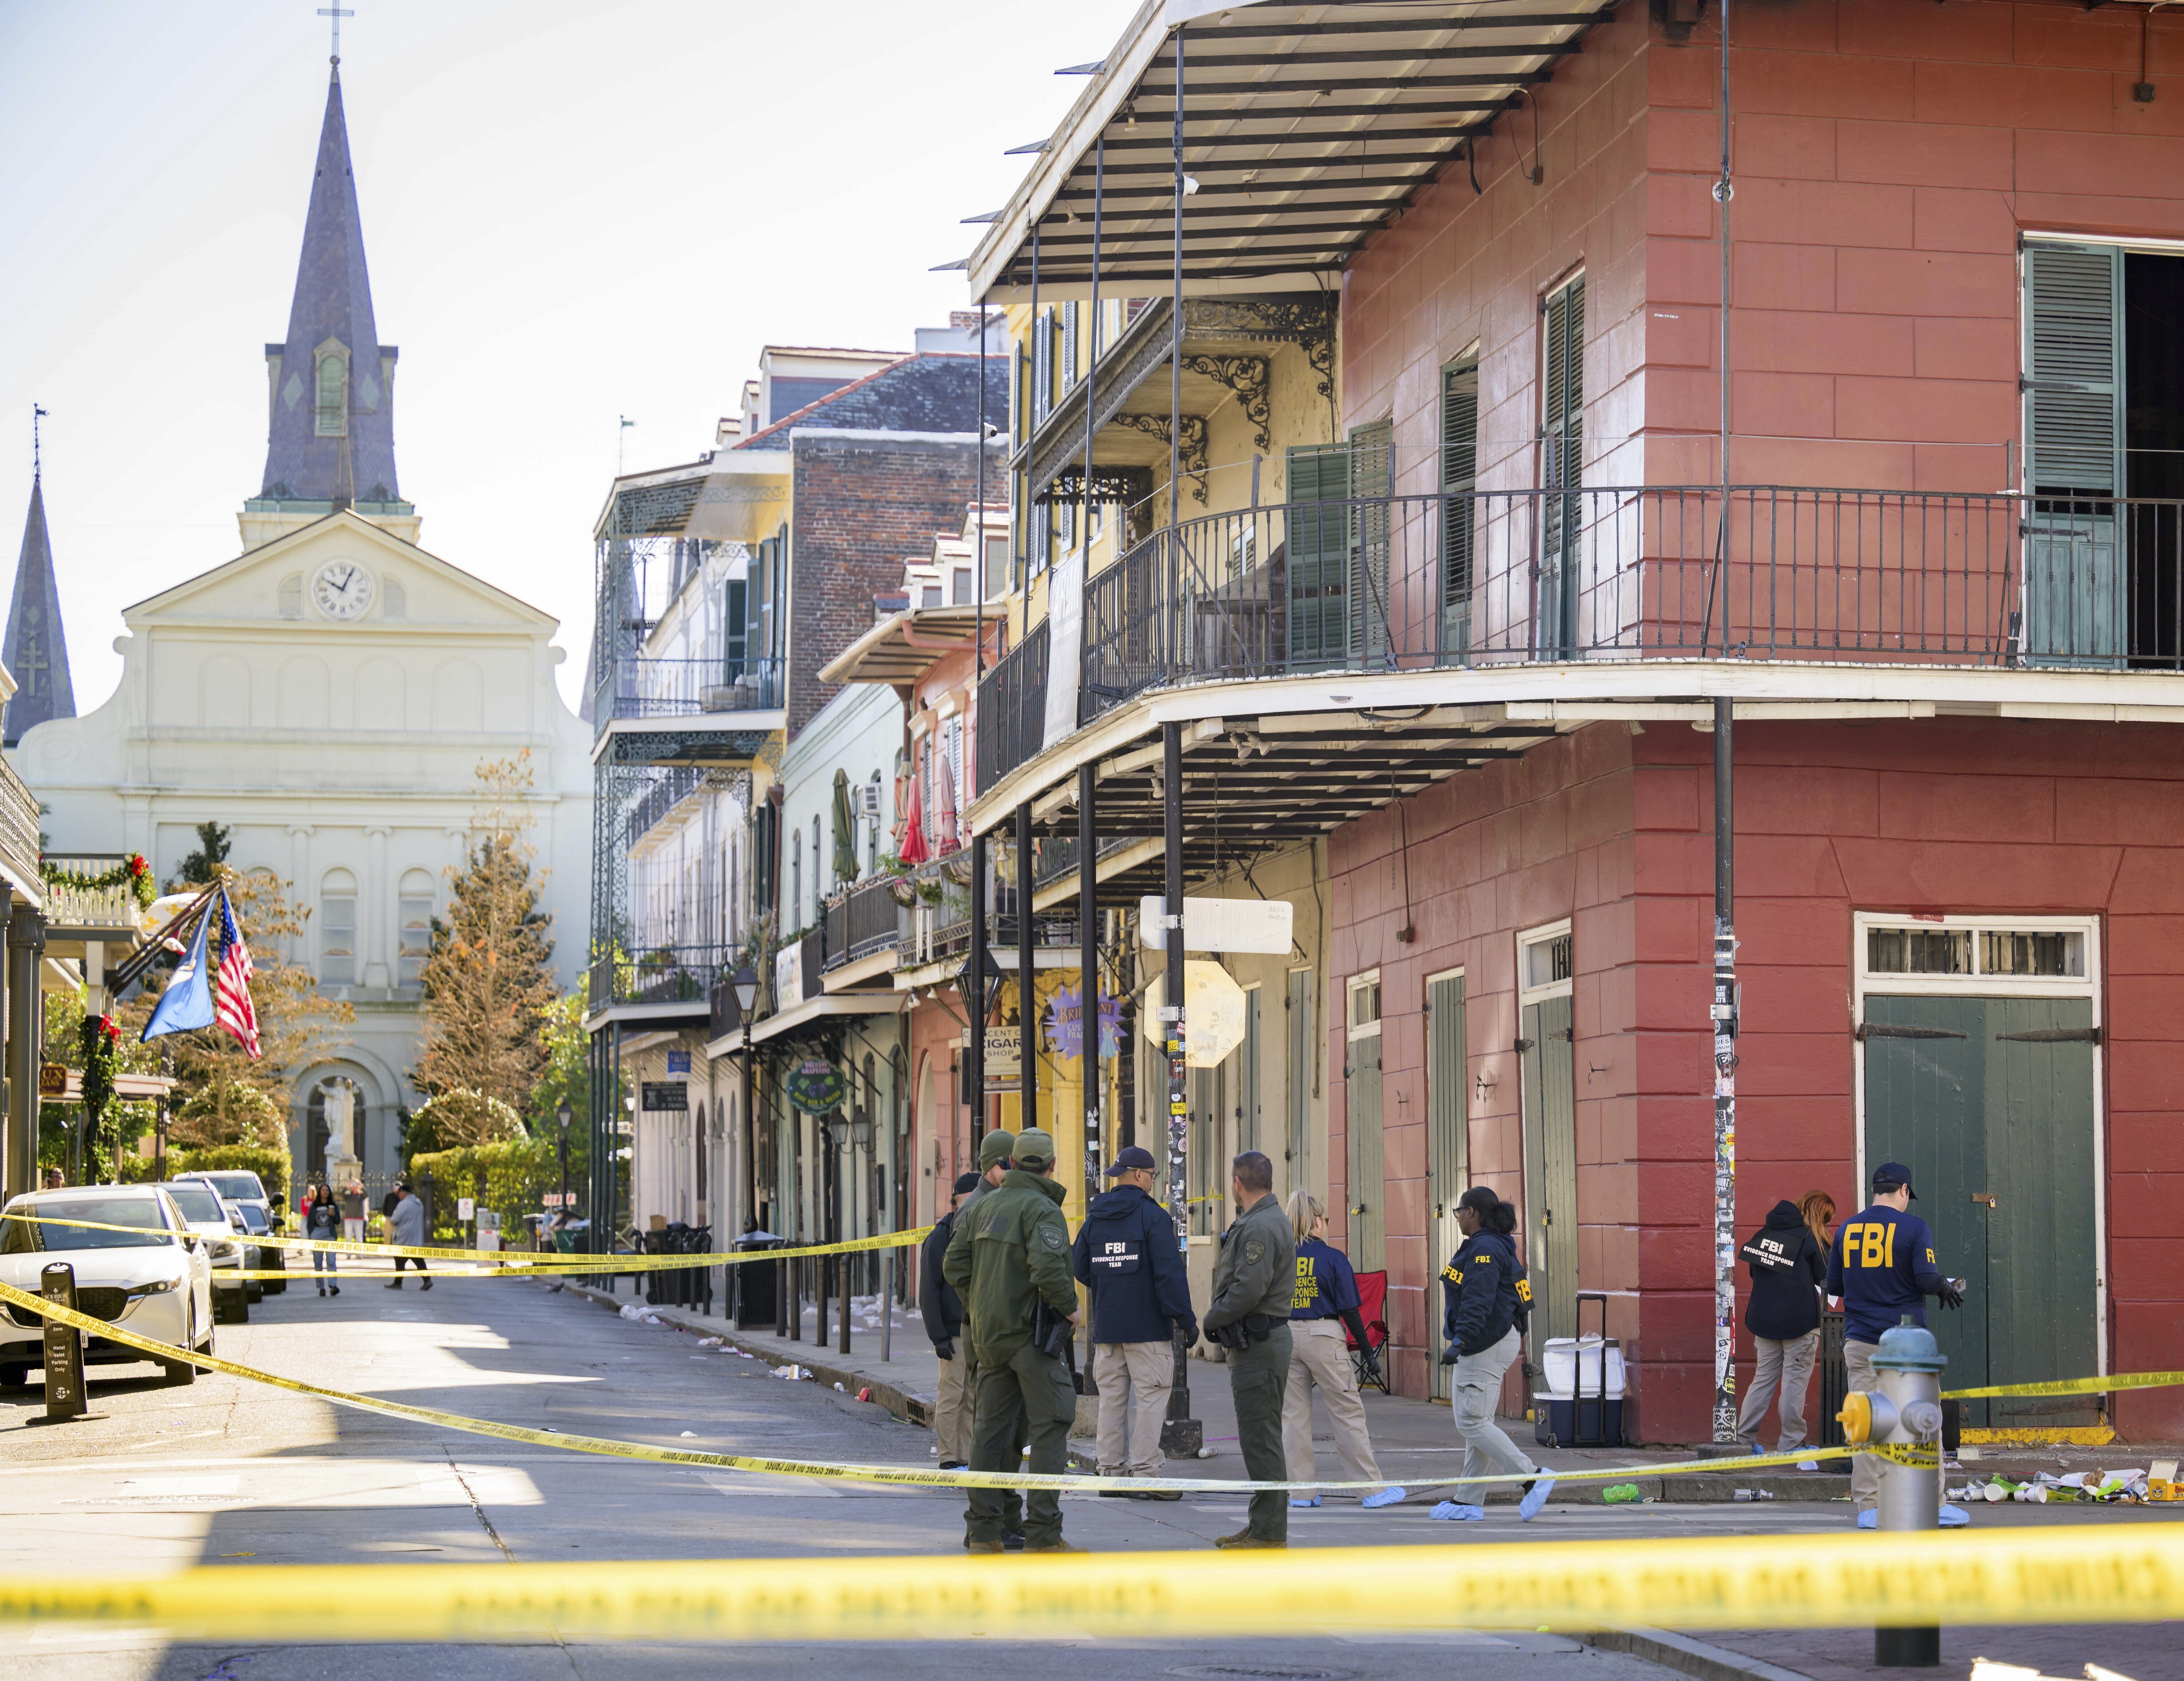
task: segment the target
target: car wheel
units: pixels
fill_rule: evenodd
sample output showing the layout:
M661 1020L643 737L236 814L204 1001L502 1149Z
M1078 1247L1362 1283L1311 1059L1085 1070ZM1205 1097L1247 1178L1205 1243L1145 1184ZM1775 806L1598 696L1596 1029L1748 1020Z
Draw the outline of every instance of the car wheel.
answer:
M13 1363L0 1367L0 1389L20 1389L27 1387L29 1367Z
M250 1298L246 1289L236 1294L233 1304L233 1323L248 1323L249 1316Z
M254 1304L261 1301L265 1292L262 1283L255 1281L246 1282L244 1289L244 1300L247 1304Z

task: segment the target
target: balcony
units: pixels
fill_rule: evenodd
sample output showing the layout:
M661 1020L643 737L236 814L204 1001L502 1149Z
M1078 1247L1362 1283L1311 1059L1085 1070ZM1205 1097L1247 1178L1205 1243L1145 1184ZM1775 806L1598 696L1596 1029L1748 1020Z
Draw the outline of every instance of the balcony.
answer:
M112 853L55 855L42 859L42 869L53 873L45 880L44 912L49 929L67 931L82 938L133 943L137 938L139 911L134 888L126 879L114 886L94 888L75 886L56 876L96 879L114 872L125 865L129 854Z
M2106 672L2184 670L2184 503L1775 487L1664 487L1365 498L1275 505L1202 517L1156 532L1087 584L1078 721L1084 725L1150 688L1347 672L1373 674L1702 659ZM980 687L981 792L1039 754L1041 735L1023 719L1026 668L998 665Z
M984 676L979 687L977 741L978 789L985 789L1011 769L1038 754L1043 743L1048 683L1050 625L1042 620Z
M588 999L591 1014L621 1006L634 1006L638 1014L704 1016L715 980L739 960L740 948L714 944L655 946L636 955L624 954L593 961L588 973Z
M776 658L738 659L658 658L629 654L616 660L594 687L593 705L595 726L603 729L614 721L710 717L720 715L772 713L782 709L781 661Z
M901 942L903 926L911 913L896 897L899 877L873 877L854 885L842 899L827 907L821 928L824 950L822 969L827 972L895 949ZM906 882L902 891L915 893Z

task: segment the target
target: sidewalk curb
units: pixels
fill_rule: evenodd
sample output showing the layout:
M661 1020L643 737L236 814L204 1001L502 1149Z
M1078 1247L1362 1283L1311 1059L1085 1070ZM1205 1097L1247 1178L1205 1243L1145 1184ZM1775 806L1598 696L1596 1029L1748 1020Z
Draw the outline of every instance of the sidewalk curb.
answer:
M566 1289L618 1314L622 1307L633 1305L682 1331L720 1339L722 1343L777 1369L793 1364L809 1371L818 1383L839 1385L851 1395L868 1389L872 1400L924 1428L933 1428L933 1403L894 1384L850 1369L830 1366L814 1360L787 1357L770 1349L747 1344L717 1322L671 1306L650 1306L639 1299L633 1304L596 1288L569 1279Z
M1669 1631L1643 1628L1602 1630L1575 1636L1583 1645L1598 1650L1627 1654L1703 1681L1811 1681L1805 1674Z

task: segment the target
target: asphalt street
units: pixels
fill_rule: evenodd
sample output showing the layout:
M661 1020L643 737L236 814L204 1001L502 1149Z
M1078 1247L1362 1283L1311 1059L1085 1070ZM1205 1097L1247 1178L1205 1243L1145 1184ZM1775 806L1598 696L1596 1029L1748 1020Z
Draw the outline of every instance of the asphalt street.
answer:
M861 1488L560 1453L373 1416L222 1376L167 1388L150 1367L92 1375L90 1418L47 1426L38 1384L0 1398L0 1570L153 1574L189 1567L809 1556L841 1561L902 1552L961 1556L962 1497L948 1490ZM527 1282L449 1283L398 1292L354 1277L337 1299L297 1285L220 1332L218 1353L238 1362L323 1385L529 1427L716 1450L930 1466L929 1434L844 1393L772 1376L767 1366ZM1267 1638L1246 1641L1097 1642L1062 1627L1039 1644L919 1642L854 1651L902 1674L1013 1673L1031 1664L1054 1678L1161 1675L1434 1678L1486 1669L1522 1681L1635 1681L1664 1673L1636 1657L1595 1650L1557 1636L1448 1634L1343 1639L1312 1634L1310 1605L1269 1604ZM49 1627L11 1634L11 1672L30 1681L253 1680L369 1673L477 1678L696 1675L732 1668L786 1673L843 1665L850 1649L822 1647L657 1648L547 1643L492 1646L172 1647L151 1631ZM1454 1470L1454 1451L1405 1456L1410 1502L1370 1514L1346 1500L1292 1515L1291 1545L1301 1547L1833 1531L1849 1523L1841 1504L1554 1506L1529 1526L1501 1506L1478 1525L1432 1523L1425 1478ZM1064 1525L1072 1540L1100 1550L1202 1549L1242 1521L1240 1497L1159 1504L1069 1496ZM2064 1522L2059 1512L2004 1506L1981 1513L1981 1522ZM1233 1450L1199 1467L1207 1475L1241 1475ZM2160 1512L2106 1511L2113 1521L2167 1521ZM2110 1663L2126 1653L2086 1645L2084 1656Z

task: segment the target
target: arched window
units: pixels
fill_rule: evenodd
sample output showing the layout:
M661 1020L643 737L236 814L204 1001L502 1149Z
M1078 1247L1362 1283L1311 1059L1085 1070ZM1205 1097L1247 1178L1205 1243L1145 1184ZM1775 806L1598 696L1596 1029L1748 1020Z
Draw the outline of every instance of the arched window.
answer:
M405 872L401 879L398 907L398 931L400 985L412 987L420 985L430 945L431 925L437 905L432 876L422 870L414 869Z
M320 983L326 987L346 987L356 984L356 949L357 906L355 878L348 871L338 869L328 871L322 879L319 902Z
M330 352L320 358L317 369L316 431L319 436L338 436L346 433L347 386L347 368L345 360L338 353Z

